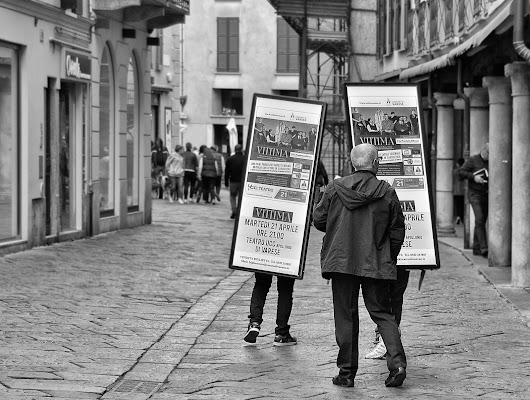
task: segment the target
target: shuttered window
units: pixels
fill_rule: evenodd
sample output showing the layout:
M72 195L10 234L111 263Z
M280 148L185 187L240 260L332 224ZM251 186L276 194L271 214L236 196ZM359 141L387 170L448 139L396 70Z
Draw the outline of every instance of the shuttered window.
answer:
M277 18L277 72L282 73L299 73L299 38L295 31L293 30L283 18Z
M220 72L239 72L239 18L217 18L217 70Z

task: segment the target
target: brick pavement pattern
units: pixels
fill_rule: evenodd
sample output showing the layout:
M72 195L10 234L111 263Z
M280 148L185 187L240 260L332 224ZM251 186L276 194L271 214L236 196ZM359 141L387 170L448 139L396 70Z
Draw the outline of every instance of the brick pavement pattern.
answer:
M386 388L383 382L388 373L385 361L362 359L354 388L339 388L330 383L336 372L337 347L334 340L331 289L320 276L319 253L322 234L312 229L305 278L295 284L291 331L300 340L297 346L277 348L272 345L277 295L273 284L265 309L262 330L255 346L244 346L242 339L246 329L253 275L247 272L230 270L227 266L233 229L227 192L223 191L224 200L216 205L170 203L160 200L154 200L152 225L40 248L0 258L0 400L61 398L70 400L83 399L174 400L185 399L358 399L387 398L427 399L528 399L530 388L530 330L527 320L488 283L469 260L452 247L440 244L442 267L439 271L428 272L421 291L417 290L419 272L413 272L406 295L402 325L403 340L409 363L408 376L402 388ZM363 355L372 345L374 327L361 303L360 350Z

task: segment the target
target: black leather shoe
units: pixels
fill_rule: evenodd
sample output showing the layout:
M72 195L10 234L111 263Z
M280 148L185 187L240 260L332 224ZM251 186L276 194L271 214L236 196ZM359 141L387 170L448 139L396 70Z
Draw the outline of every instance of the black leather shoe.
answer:
M343 387L353 387L354 385L354 380L352 379L346 378L339 375L338 375L333 378L332 379L333 384L336 385Z
M390 387L398 387L402 385L406 377L406 370L404 367L400 367L396 369L392 371L391 371L388 377L385 381L385 386Z
M482 254L480 250L475 250L474 248L473 253L473 255L480 255Z
M488 258L488 250L483 250L485 251L482 251L481 255L483 256L481 257Z

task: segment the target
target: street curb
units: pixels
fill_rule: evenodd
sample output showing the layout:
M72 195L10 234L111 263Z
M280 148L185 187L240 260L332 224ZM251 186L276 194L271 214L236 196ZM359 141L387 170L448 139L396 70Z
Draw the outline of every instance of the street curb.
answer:
M530 327L530 291L526 288L516 288L511 286L511 267L490 267L486 262L485 266L473 259L480 256L471 256L472 250L465 250L458 247L443 238L438 238L438 241L457 251L463 255L491 285L495 288L499 295L511 304L519 313L523 318L528 327Z
M109 386L100 399L125 400L146 400L159 391L189 352L195 345L198 339L210 326L217 316L219 312L226 304L253 276L236 271L232 271L229 275L220 281L206 293L147 350L141 355L133 367L120 376L113 384Z

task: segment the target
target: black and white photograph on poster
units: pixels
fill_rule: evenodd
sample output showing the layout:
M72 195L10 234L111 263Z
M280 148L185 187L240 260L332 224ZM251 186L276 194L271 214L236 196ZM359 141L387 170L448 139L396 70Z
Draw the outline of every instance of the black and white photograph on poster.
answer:
M314 182L319 154L326 107L325 103L300 99L266 95L255 95L247 143L247 159L239 210L235 225L230 262L230 268L269 273L302 279L309 232L309 218Z
M406 235L397 263L408 268L429 269L440 268L432 201L430 197L425 151L425 136L421 128L420 109L418 86L414 84L347 84L345 86L345 99L352 142L353 146L363 143L368 143L377 147L379 160L378 178L386 181L395 188L405 217Z

